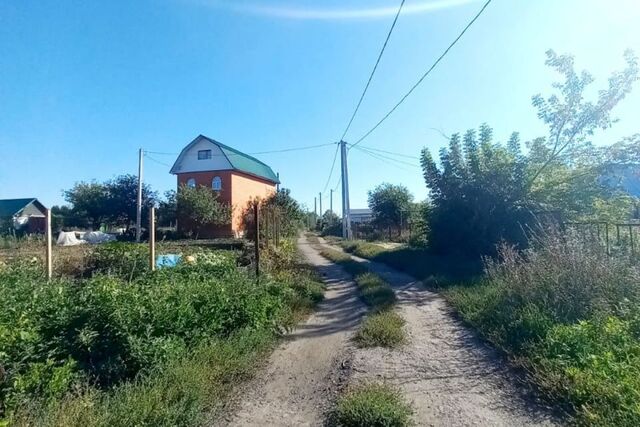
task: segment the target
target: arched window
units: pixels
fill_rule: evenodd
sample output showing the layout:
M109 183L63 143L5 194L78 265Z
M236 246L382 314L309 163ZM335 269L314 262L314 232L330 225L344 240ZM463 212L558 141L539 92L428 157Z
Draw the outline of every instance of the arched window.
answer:
M222 188L222 182L220 177L218 176L217 176L213 178L212 183L212 189L216 191L220 191Z
M195 188L196 186L196 182L194 178L189 178L187 181L186 185L190 188Z

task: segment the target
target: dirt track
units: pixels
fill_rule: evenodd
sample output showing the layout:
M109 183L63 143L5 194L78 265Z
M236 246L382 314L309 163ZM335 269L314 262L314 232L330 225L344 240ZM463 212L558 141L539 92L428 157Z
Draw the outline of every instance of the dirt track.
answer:
M349 276L339 267L322 258L303 237L298 245L310 263L316 266L325 279L327 286L326 298L314 315L301 325L274 351L262 373L242 389L232 414L217 421L215 425L248 426L322 426L337 392L342 366L351 366L349 384L371 381L382 381L398 386L415 410L414 422L421 426L532 426L561 424L553 414L517 385L516 376L494 350L485 345L453 316L445 301L437 294L427 291L416 281L383 265L353 257L358 261L365 262L372 271L382 276L394 286L399 299L398 310L407 322L408 344L397 350L355 348L349 340L365 312L363 304L358 300L355 286Z
M264 370L254 381L242 388L241 397L233 414L218 421L215 425L246 426L310 426L323 425L326 413L335 394L344 359L348 358L347 349L351 335L359 323L366 310L358 298L355 286L350 277L339 267L322 258L308 243L305 238L298 240L298 246L306 258L324 276L327 289L324 300L313 315L303 324L297 327L272 354Z

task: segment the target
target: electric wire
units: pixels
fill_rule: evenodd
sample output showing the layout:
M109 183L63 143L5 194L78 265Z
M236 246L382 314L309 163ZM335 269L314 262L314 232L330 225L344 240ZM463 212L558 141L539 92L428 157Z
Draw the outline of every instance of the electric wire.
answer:
M388 33L381 50L363 91L358 102L354 111L342 135L341 140L344 139L349 129L355 118L365 96L385 50L403 7L405 0L402 0Z
M479 11L467 25L466 25L462 31L433 64L420 78L402 98L395 104L391 110L384 115L374 126L352 145L351 149L359 144L378 128L413 92L433 70L455 45L482 14L492 1L493 0L487 0L486 2Z
M340 143L336 144L336 148L333 159L329 174L329 175L322 191L323 194L326 194L326 191L332 177L336 162L338 151L340 147Z
M385 153L387 154L411 159L420 160L420 158L416 156L409 155L390 151L379 149L374 148L370 147L366 147L367 150L376 152Z
M171 168L172 166L168 164L158 160L152 157L147 154L149 152L144 151L144 157L158 164Z
M242 154L230 153L228 155L234 156L237 155L246 155L244 154L253 155L279 153L295 151L299 151L313 149L332 145L335 143L324 143L326 144L321 144L306 146L286 148L284 149L274 150L255 152L246 153ZM180 153L159 152L155 151L145 151L145 153L160 155L179 155ZM227 154L216 154L212 154L212 156L227 156Z
M365 150L360 147L356 147L356 149L367 155L376 159L386 164L408 172L414 172L400 164L394 162L397 160L386 157L384 157L376 153L370 152ZM416 165L410 164L406 165L417 167Z

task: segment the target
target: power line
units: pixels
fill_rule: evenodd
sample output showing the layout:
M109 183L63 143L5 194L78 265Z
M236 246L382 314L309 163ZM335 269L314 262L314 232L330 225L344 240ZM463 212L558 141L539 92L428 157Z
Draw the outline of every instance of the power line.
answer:
M372 151L384 153L397 156L411 159L420 160L420 158L416 156L413 156L395 152L388 151L386 150L378 149L370 147L365 148L370 151Z
M149 152L145 151L144 152L144 157L158 164L171 168L172 166L166 163L160 161L148 155Z
M340 145L336 143L336 148L330 170L330 172L324 187L321 193L325 193L329 184L334 170L338 152Z
M364 147L357 147L356 149L360 150L361 151L365 151L371 154L374 154L381 158L391 161L410 166L420 168L420 166L416 164L390 157L389 156L374 152Z
M372 157L384 163L397 168L405 171L412 172L412 171L401 165L394 162L400 162L398 160L383 156L379 154L371 152L366 150L361 147L356 147L356 149L367 155ZM402 162L404 164L414 167L420 167L411 163Z
M359 109L374 75L376 71L389 40L405 2L405 0L402 0L399 7L388 33L378 57L364 89L353 113L342 135L341 140L344 139Z
M481 15L491 2L493 0L487 0L486 2L474 17L465 27L462 31L433 64L411 88L394 106L394 107L379 120L373 128L372 128L353 144L352 148L360 143L378 128L411 94L431 72L447 54Z
M268 154L277 153L296 151L306 150L318 148L335 144L333 143L324 143L326 144L321 144L306 146L286 148L284 149L274 150L255 152L246 153L242 154L238 153L220 154L212 154L212 156L241 156L245 154L252 155ZM145 153L160 155L179 155L180 153L159 152L153 151L145 151Z

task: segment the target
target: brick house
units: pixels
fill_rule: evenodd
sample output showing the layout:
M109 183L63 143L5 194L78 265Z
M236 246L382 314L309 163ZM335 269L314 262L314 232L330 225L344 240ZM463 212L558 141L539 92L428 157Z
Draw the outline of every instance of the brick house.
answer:
M177 176L178 190L182 184L192 187L205 186L219 192L219 201L229 204L233 209L231 224L220 226L210 226L200 231L200 237L208 238L219 237L240 237L244 235L243 222L243 214L250 200L268 197L275 192L280 180L269 166L253 157L241 152L203 135L199 135L181 151L170 172ZM187 219L178 217L178 231L184 231L190 228Z

